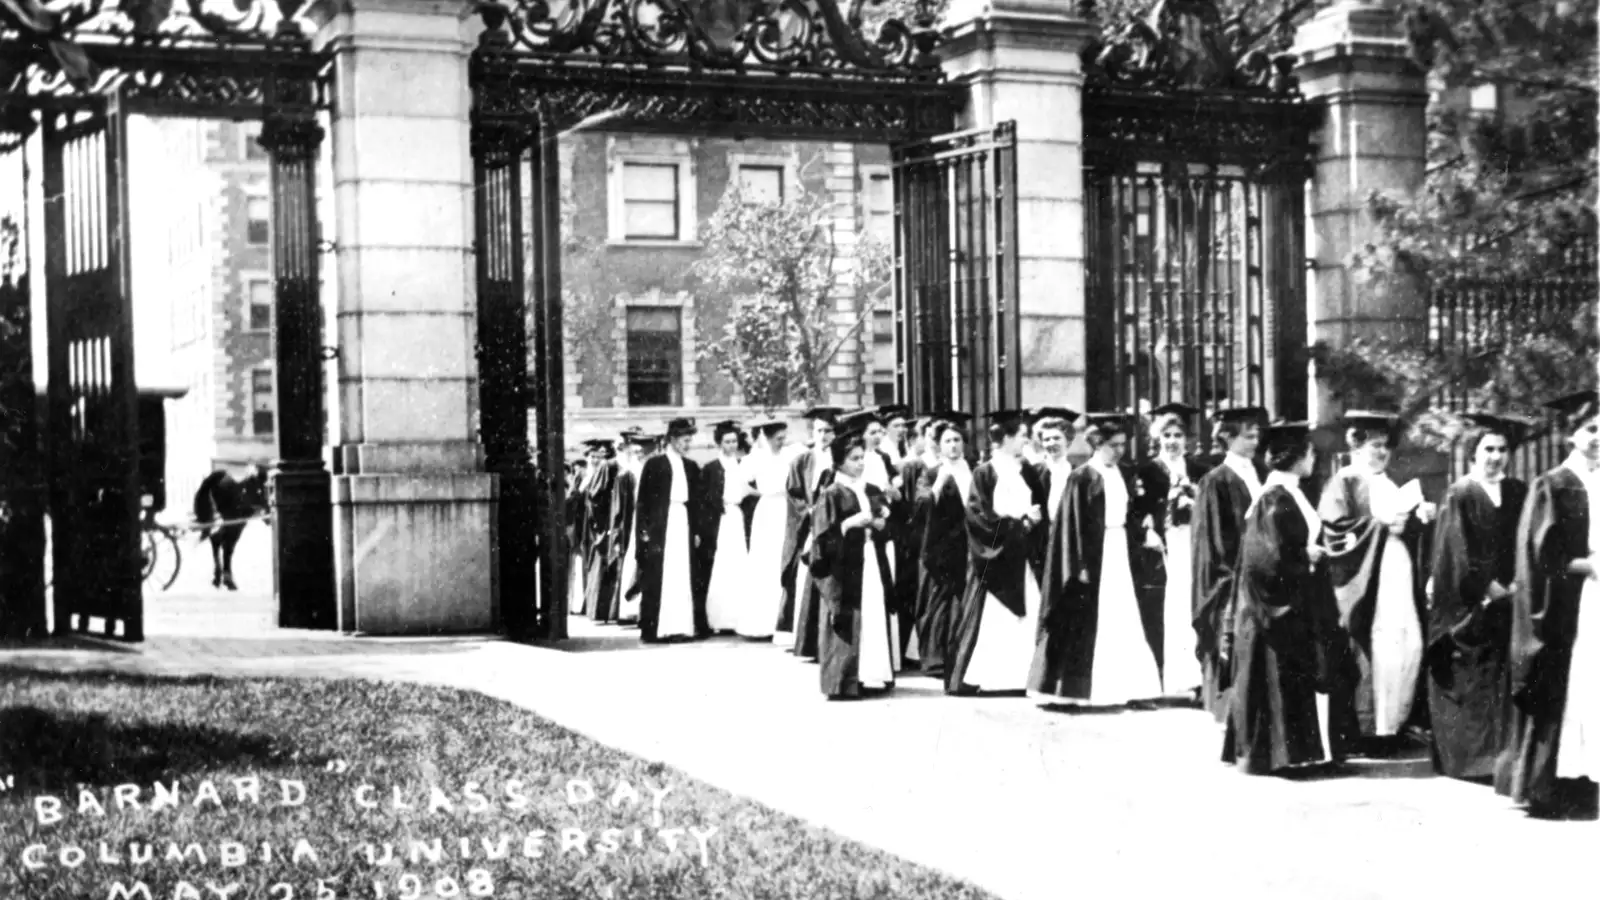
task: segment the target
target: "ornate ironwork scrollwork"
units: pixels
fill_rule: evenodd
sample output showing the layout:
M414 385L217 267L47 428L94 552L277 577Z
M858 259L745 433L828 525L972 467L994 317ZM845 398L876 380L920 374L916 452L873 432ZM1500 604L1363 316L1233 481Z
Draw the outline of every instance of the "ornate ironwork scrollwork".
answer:
M931 1L919 0L916 20L910 24L891 18L882 21L871 36L862 12L865 3L879 4L883 0L850 0L847 10L836 0L504 0L484 0L479 7L491 41L516 46L519 52L554 59L614 65L667 65L703 70L801 75L891 75L922 80L938 78L938 62L933 52L939 41Z
M1216 0L1159 0L1145 17L1130 19L1101 39L1091 41L1082 52L1088 84L1176 91L1227 91L1279 95L1297 95L1298 86L1292 72L1296 56L1285 51L1290 40L1287 21L1281 21L1276 31L1263 42L1247 33L1242 24L1225 25Z

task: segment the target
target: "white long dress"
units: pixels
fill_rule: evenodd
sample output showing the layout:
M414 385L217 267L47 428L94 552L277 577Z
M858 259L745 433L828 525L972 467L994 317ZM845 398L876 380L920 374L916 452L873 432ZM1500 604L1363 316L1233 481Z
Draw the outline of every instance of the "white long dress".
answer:
M885 465L883 457L875 452L865 453L862 481L886 492L892 487L894 475ZM901 665L899 620L897 616L888 618L891 637L893 671L898 671ZM892 583L895 576L895 559L896 549L894 540L885 541L886 554L890 571L888 575ZM866 505L864 490L857 493L863 498L864 509ZM875 566L875 560L868 560Z
M965 685L991 692L1025 690L1035 644L1036 626L1040 603L1040 594L1037 581L1030 570L1024 575L1025 613L1019 617L998 600L992 593L986 595L978 636L964 681ZM994 492L994 510L997 515L1019 518L1026 514L1033 504L1031 492L1022 476L1020 460L996 453L991 462L997 476Z
M657 622L657 638L693 636L695 632L691 558L688 484L681 457L670 451L666 454L672 473L666 528L663 543L664 554L661 573L660 600Z
M753 580L749 565L749 550L747 546L741 502L746 495L748 482L743 462L724 456L722 460L725 474L722 500L723 512L718 525L716 549L707 596L706 615L711 631L736 630L741 625L743 600L748 594Z
M787 466L783 455L774 454L761 438L741 466L740 478L746 483L752 483L759 498L753 514L747 562L748 581L743 587L743 596L736 631L748 639L772 637L783 598L780 576L788 507L786 488Z
M1573 640L1567 693L1557 751L1557 778L1586 778L1600 781L1600 609L1600 583L1593 578L1585 578L1580 594L1577 627ZM1600 473L1588 473L1582 460L1570 460L1567 464L1583 481L1588 499L1589 523L1588 545L1593 553L1600 545Z
M1192 604L1192 534L1190 525L1169 525L1166 534L1166 581L1163 608L1163 658L1162 683L1166 694L1188 694L1201 687L1203 678L1196 652L1197 640L1193 625ZM1160 462L1167 468L1174 488L1190 483L1184 458L1170 459L1163 457Z
M631 533L621 570L619 593L621 597L618 617L619 621L637 621L639 614L640 595L626 596L635 579L637 571L637 559L636 552L638 544L637 525L638 521L637 508L637 488L642 470L642 466L636 462L629 462L626 467L633 475L635 496L634 501L634 514L628 526Z
M862 686L868 688L880 688L892 686L897 668L898 632L896 620L888 615L883 586L884 575L881 571L875 546L869 535L862 545L861 644L858 665L858 677ZM860 478L849 486L864 509L870 509L865 480Z
M1374 696L1374 725L1377 736L1398 734L1410 715L1420 674L1424 647L1424 636L1414 600L1414 568L1413 559L1403 540L1385 530L1381 539L1386 541L1378 575L1378 588L1371 629L1372 677ZM1371 514L1382 522L1390 519L1399 511L1402 498L1398 487L1385 473L1375 473L1368 476Z
M1115 466L1102 466L1097 461L1089 463L1102 475L1105 501L1104 542L1098 592L1098 609L1089 703L1095 705L1120 705L1131 701L1152 699L1161 695L1160 675L1145 636L1128 555L1128 537L1125 525L1130 497L1120 471Z

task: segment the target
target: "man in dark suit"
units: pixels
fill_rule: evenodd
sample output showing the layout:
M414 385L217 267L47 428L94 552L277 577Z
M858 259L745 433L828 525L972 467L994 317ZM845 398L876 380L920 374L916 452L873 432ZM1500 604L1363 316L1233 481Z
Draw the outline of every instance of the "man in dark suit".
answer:
M654 643L670 639L690 639L708 633L703 606L696 602L696 549L701 542L695 526L699 517L701 481L699 466L685 456L697 427L691 419L679 418L669 422L666 451L648 460L641 471L637 505L639 547L637 552L641 600L640 619L641 641Z

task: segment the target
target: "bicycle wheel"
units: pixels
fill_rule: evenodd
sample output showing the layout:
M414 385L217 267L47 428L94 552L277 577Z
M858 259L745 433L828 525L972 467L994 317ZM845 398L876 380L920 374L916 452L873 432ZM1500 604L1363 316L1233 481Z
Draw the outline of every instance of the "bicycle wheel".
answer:
M143 530L143 575L145 583L163 591L169 589L176 579L181 566L181 555L176 538L170 529L164 526L156 525Z

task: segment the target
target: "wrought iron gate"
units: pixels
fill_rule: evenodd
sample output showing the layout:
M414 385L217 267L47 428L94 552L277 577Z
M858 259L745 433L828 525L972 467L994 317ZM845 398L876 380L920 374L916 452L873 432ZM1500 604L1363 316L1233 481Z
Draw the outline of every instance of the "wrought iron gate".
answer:
M127 127L119 95L112 93L90 101L82 110L47 113L42 132L47 261L46 276L48 367L47 427L50 469L55 630L89 632L91 619L102 619L104 635L137 642L143 638L139 531L138 402L134 368L127 220Z
M957 409L981 418L991 411L1016 406L1021 400L1020 322L1017 307L1018 290L1015 122L1007 121L990 128L964 131L894 148L895 233L895 312L897 396L919 410Z

